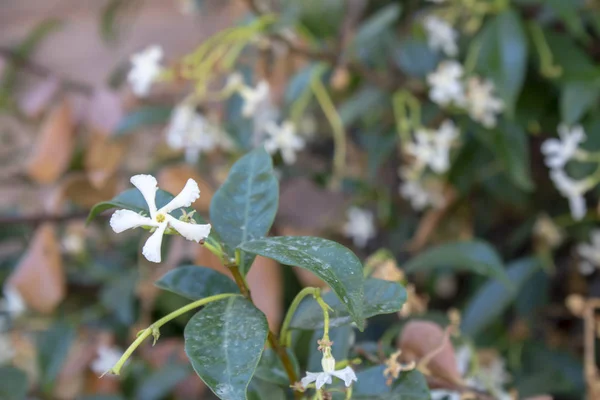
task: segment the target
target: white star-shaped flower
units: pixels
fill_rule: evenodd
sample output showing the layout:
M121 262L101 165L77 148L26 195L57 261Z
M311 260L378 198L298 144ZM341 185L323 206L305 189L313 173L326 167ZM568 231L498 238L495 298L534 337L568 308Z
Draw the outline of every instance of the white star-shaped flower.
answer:
M450 150L452 145L459 136L459 131L451 120L445 120L437 131L422 129L417 130L415 134L415 142L408 143L406 147L407 153L414 157L416 164L420 167L428 165L435 172L440 174L448 171L450 164Z
M504 103L501 99L494 96L495 87L492 81L488 80L484 80L478 77L472 77L467 81L466 98L466 107L470 117L474 120L480 123L487 128L492 128L496 126L497 122L497 115L501 113L504 109Z
M153 45L138 53L132 55L130 59L132 67L128 74L127 79L131 86L133 91L137 96L142 97L147 96L154 81L157 78L161 71L161 67L160 63L163 57L163 51L161 47L156 45Z
M600 229L596 229L591 232L590 237L590 243L582 243L577 246L577 251L578 255L583 259L579 266L580 271L585 275L591 274L596 268L600 267Z
M3 289L4 298L0 302L0 310L1 310L8 314L11 318L15 318L23 314L27 309L25 302L22 297L19 291L14 287L9 285L5 285Z
M297 134L294 125L288 121L279 126L271 120L265 126L265 130L268 135L264 143L265 148L271 155L278 151L281 153L284 163L289 165L295 163L296 159L296 153L304 148L305 144L304 139Z
M158 189L156 179L150 175L136 175L129 180L141 192L148 206L150 213L150 217L143 216L130 210L116 210L110 220L110 225L117 234L129 229L146 226L154 228L154 232L148 239L143 248L142 253L149 261L157 263L161 262L161 246L164 233L169 228L175 231L188 240L199 242L209 236L211 224L198 224L183 221L174 217L170 213L175 210L189 206L200 197L199 187L193 179L189 179L181 192L166 205L158 210L155 201L156 193Z
M318 390L322 388L326 384L331 384L334 376L344 381L346 387L349 387L353 381L357 381L357 378L352 368L348 366L340 370L335 370L335 360L331 353L331 349L325 349L321 364L322 364L323 372L315 373L311 372L307 372L307 376L301 379L301 385L306 389L310 383L315 382L316 388Z
M260 81L255 88L244 86L238 90L240 94L244 100L244 104L242 110L243 115L248 118L254 115L257 109L261 108L263 104L270 102L270 88L268 82L264 81Z
M571 128L564 124L558 126L559 139L554 138L546 140L541 146L541 150L545 157L545 163L550 168L561 168L565 166L568 161L572 159L580 144L586 139L586 135L584 129L578 125Z
M168 146L176 150L185 150L188 162L193 163L197 162L200 153L209 152L215 149L218 143L218 137L221 133L220 129L196 111L193 105L186 103L182 103L175 108L167 127L166 138Z
M348 219L343 229L344 235L351 238L356 246L361 247L365 247L368 241L376 236L376 230L373 213L371 211L355 207L348 208L347 215Z
M120 349L116 347L112 347L104 345L100 345L97 349L97 356L90 365L91 370L95 373L99 375L105 374L109 370L114 367L121 357L123 353Z
M458 53L458 47L457 45L458 33L452 26L442 19L433 15L427 15L423 21L423 25L427 33L428 42L428 46L435 51L441 51L449 57L455 57Z
M445 106L454 103L459 106L463 106L465 102L465 91L463 82L461 81L464 71L462 66L459 62L448 60L440 63L435 71L427 76L427 81L430 86L429 98L438 105Z
M577 181L568 176L563 169L557 168L558 169L551 169L550 176L557 189L562 195L568 199L572 216L576 220L582 220L587 210L584 195L590 189L587 181L583 180Z

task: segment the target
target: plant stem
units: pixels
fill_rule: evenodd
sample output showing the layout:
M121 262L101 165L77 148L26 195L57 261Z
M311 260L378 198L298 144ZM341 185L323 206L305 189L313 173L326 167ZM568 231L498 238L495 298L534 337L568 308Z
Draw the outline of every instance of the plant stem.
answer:
M108 371L116 375L120 375L120 370L131 355L145 339L152 335L154 336L155 342L158 338L159 332L159 328L168 322L189 311L212 302L239 295L234 293L228 293L211 296L201 299L191 303L174 311L155 322L139 333L137 338L127 349L116 364Z
M287 312L281 327L280 334L280 341L283 346L288 347L292 344L289 336L289 326L294 314L298 307L301 302L306 296L311 295L315 296L321 289L310 287L306 287L299 292L291 303L290 307Z

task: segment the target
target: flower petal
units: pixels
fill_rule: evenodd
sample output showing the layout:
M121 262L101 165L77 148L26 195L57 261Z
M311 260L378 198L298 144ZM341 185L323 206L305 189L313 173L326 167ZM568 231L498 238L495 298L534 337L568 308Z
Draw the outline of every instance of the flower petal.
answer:
M134 212L134 211L122 209L114 212L110 220L110 225L114 232L119 233L129 229L136 228L142 226L157 226L157 224L151 219Z
M211 224L196 224L184 222L177 219L169 215L168 214L167 218L169 225L185 238L188 240L197 242L197 243L206 238L210 234L211 228Z
M141 174L131 177L130 182L140 191L144 198L147 204L150 211L150 216L154 218L157 209L155 200L157 188L157 180L153 176Z
M149 261L157 263L161 263L161 248L163 236L168 224L162 223L157 229L148 239L145 244L143 248L142 253L146 258Z
M357 381L357 378L354 371L351 367L348 366L341 370L332 371L331 374L335 376L344 381L346 387L349 387L351 385L353 381Z
M325 384L330 384L332 383L332 379L330 374L325 372L322 372L317 375L316 383L316 387L317 389L321 389Z
M319 373L308 372L307 370L307 374L306 377L302 378L301 381L301 385L305 388L311 383L316 381L319 374Z
M174 210L184 207L188 207L195 201L200 197L200 190L197 183L192 179L188 179L185 186L179 194L168 203L168 204L161 208L160 212L169 213Z

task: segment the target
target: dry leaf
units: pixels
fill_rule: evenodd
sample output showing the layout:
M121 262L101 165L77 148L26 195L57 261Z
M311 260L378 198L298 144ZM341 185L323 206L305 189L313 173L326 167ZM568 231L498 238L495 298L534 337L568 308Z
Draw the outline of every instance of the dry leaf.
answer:
M60 87L60 81L54 76L49 76L41 82L36 84L24 91L24 92L19 98L19 108L27 117L34 118L40 117L42 113L46 110L50 102L57 93Z
M398 341L398 348L402 350L402 355L406 360L418 362L436 349L440 349L438 353L427 363L427 368L433 376L440 378L454 384L460 384L462 379L461 375L458 369L455 352L451 342L447 336L446 332L438 325L432 322L415 320L408 322L403 329L400 337Z
M124 142L114 140L102 133L98 132L93 132L88 143L84 162L87 175L91 184L97 189L101 189L105 185L107 180L113 175L119 166L121 161L124 156L126 150Z
M65 276L60 251L60 246L56 234L55 227L49 223L45 223L37 229L26 253L8 279L8 283L18 290L29 308L42 313L50 313L55 310L66 294Z
M86 121L88 126L91 130L99 132L107 136L113 133L117 128L124 115L123 105L120 96L117 92L104 88L97 88L94 92L91 98Z
M168 166L159 171L157 179L161 188L175 195L179 193L183 188L188 179L193 179L197 182L200 189L200 198L193 203L192 207L200 213L204 213L208 212L211 200L215 192L211 185L201 178L199 174L191 167L187 165L177 165L175 166Z
M94 187L88 177L83 173L71 173L60 182L59 189L61 192L60 200L63 196L80 207L88 209L97 203L112 198L116 194L117 188L117 179L113 177L104 183L103 188L98 188ZM56 203L61 203L61 200Z
M553 397L549 395L538 395L536 396L528 397L523 400L553 400Z
M38 183L51 183L56 181L69 166L74 148L74 130L71 106L67 100L64 99L52 109L46 117L41 127L40 133L35 144L32 152L29 157L26 168L27 175Z
M96 349L97 345L92 341L80 334L70 348L66 359L57 378L53 394L56 399L73 399L84 391L86 377L86 367L96 356Z

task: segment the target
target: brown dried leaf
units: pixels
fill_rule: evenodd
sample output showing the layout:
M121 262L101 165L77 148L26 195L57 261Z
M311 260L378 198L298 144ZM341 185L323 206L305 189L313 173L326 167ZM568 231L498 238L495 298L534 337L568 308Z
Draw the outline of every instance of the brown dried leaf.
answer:
M84 163L88 178L90 182L96 189L100 189L105 185L107 180L113 175L119 166L120 162L123 158L126 150L124 142L114 140L102 133L94 132L91 136L87 146Z
M54 226L46 222L37 229L26 253L8 279L8 283L17 289L30 309L43 313L50 313L55 310L66 294L66 284L59 244Z
M422 359L430 354L437 349L440 349L429 362L426 367L433 376L440 378L454 384L460 384L462 379L461 375L458 369L456 357L454 349L444 330L438 325L432 322L415 320L406 324L398 341L398 348L402 350L402 355L406 360L418 362Z
M55 182L68 167L71 159L74 148L74 127L71 107L68 101L63 99L60 103L55 106L47 115L43 123L38 137L33 150L29 157L26 168L26 172L30 178L39 183L50 183Z
M192 207L200 213L204 213L208 212L211 201L215 191L211 185L203 179L201 177L193 168L187 165L177 165L175 166L168 166L159 171L157 179L161 188L175 195L177 195L183 188L188 179L193 179L197 182L200 189L200 198L193 203Z
M112 198L116 194L117 188L117 179L113 177L104 182L103 186L100 188L95 187L84 173L71 173L60 182L60 188L64 196L75 204L83 208L90 208L99 202Z

